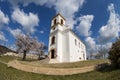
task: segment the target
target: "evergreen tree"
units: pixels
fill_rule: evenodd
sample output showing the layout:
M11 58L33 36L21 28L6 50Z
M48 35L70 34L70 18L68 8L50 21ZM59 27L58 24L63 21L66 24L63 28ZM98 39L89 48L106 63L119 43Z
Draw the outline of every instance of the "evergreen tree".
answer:
M109 52L109 58L110 60L112 65L117 68L120 68L120 38L118 39L117 40L115 43L113 43L111 48Z

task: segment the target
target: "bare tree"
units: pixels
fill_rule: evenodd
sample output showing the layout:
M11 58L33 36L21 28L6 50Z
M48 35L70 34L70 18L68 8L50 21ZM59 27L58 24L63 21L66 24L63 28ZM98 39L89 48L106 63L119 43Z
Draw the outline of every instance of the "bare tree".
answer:
M103 57L101 53L96 53L98 54L95 54L94 58L97 59L102 59L102 57Z
M41 51L43 50L42 46L43 48L44 44L37 41L38 40L31 37L28 35L17 35L16 38L16 42L17 50L19 53L23 53L23 57L22 60L25 60L26 58L26 54L30 52L31 51L35 51L33 52L40 53L41 55L40 54L40 57L43 53L41 54Z
M105 59L108 52L108 49L101 47L101 48L98 52L101 56L104 60Z

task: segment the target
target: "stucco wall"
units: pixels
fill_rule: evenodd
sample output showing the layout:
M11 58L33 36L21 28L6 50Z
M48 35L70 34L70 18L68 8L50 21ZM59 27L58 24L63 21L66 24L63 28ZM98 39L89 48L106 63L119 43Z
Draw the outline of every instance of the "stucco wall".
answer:
M62 50L63 48L62 57L62 62L69 62L69 36L68 32L64 32L63 37Z
M62 33L58 31L57 35L56 39L57 37L56 41L57 39L57 44L56 42L57 46L56 48L57 52L57 60L60 62L62 62L62 50L63 52L62 47L62 40L63 42L62 37Z
M71 32L69 32L69 39L70 43L69 41L70 51L70 57L69 55L70 59L70 63L71 62L77 61L84 60L83 56L83 52L82 54L83 50L85 55L86 55L85 48L82 47L83 45L85 47L83 43L80 41L82 40L80 40ZM76 45L75 42L75 38L76 40ZM80 47L79 45L80 42ZM82 45L82 46L81 46L81 45Z

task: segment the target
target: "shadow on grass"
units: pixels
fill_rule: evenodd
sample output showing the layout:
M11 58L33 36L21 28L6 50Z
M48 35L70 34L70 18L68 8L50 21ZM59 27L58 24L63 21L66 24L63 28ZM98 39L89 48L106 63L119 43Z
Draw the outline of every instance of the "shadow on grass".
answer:
M106 72L110 72L116 70L118 70L118 68L116 68L113 66L107 63L103 63L105 64L99 64L95 67L96 71L104 73Z

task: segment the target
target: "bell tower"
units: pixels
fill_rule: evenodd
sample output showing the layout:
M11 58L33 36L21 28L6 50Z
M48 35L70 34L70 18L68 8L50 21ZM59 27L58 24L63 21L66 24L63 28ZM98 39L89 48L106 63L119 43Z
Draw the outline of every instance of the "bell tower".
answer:
M52 21L51 26L53 26L57 24L61 24L65 25L65 19L59 12L57 15L53 17Z
M62 36L62 31L66 29L65 24L65 19L59 12L57 15L52 18L51 25L50 33L49 38L49 48L48 48L50 63L54 62L52 63L57 62L61 62L62 54L62 38L63 34Z

